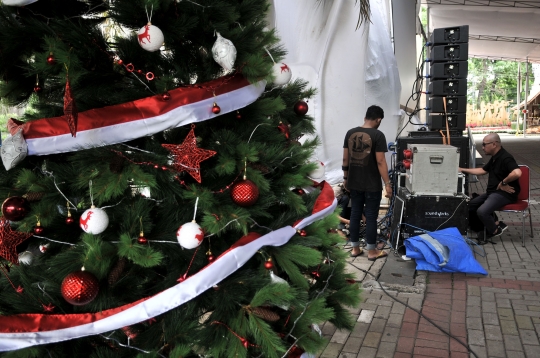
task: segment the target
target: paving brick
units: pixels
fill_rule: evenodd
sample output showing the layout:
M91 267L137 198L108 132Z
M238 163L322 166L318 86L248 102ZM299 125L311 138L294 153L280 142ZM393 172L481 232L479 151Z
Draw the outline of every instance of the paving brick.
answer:
M362 346L365 347L372 347L377 348L380 342L382 334L377 332L370 332L368 331L364 339Z
M400 328L386 327L382 335L381 340L382 342L386 342L397 343L400 333Z
M322 328L323 335L333 335L337 329L332 323L328 322L326 322Z
M460 337L467 337L467 331L466 326L465 324L455 323L451 323L450 326L450 333L455 336Z
M519 337L518 336L508 335L503 335L503 339L506 349L510 351L523 351L523 349L521 341Z
M363 310L370 310L375 311L377 309L378 305L379 304L369 303L363 302L365 303L362 303L358 306Z
M515 335L517 336L519 334L517 328L515 321L505 320L501 320L500 323L501 330L504 336L505 335Z
M393 314L391 313L387 321L387 326L390 327L401 327L402 322L403 318L403 315L399 314Z
M435 342L448 342L449 338L448 335L444 334L444 333L437 330L435 334L432 330L432 332L421 332L419 331L416 338L419 339L427 340Z
M514 314L512 309L508 308L498 308L498 313L500 321L501 320L514 320Z
M372 304L373 304L377 306L377 307L382 306L386 306L390 307L392 306L392 302L390 301L386 301L379 299L369 299L365 301L367 302L365 303Z
M470 296L480 296L480 287L477 286L467 285L467 291L468 299L470 299Z
M482 315L483 322L484 324L493 325L499 325L499 322L498 315L494 313L487 312L483 312Z
M468 333L468 340L470 345L481 346L485 346L484 332L481 330L469 330Z
M391 314L394 313L404 314L406 310L406 306L398 302L395 302L392 307L391 312Z
M469 345L470 349L476 354L476 357L481 358L487 358L487 351L485 347L483 346L479 346ZM470 356L471 358L475 358L475 356L471 354Z
M540 357L540 346L532 345L528 345L526 344L522 347L524 347L524 350L527 357Z
M531 345L538 345L540 344L537 336L534 330L524 330L522 328L519 332L521 339L521 340L524 344Z
M381 342L377 351L376 356L378 358L390 358L394 357L395 352L396 348L396 343L388 342Z
M527 316L517 316L516 315L515 320L519 329L534 330L534 325L533 325L531 317Z
M415 347L413 353L414 357L418 357L422 355L429 357L434 357L447 358L448 356L448 351L446 350L434 348L422 347Z
M367 347L363 346L360 350L359 355L358 353L357 357L364 358L374 358L376 357L377 349L372 347Z
M468 345L467 344L467 340L462 338L458 338L460 342L458 342L458 340L454 338L451 338L450 341L450 351L453 352L458 352L465 353L465 355L468 351L468 348L462 344Z
M343 347L343 345L342 344L334 343L330 342L332 343L329 343L320 356L322 358L337 358Z
M503 341L503 337L500 326L489 325L485 325L484 327L484 331L486 340L495 341Z
M412 358L412 355L410 353L396 352L395 351L394 358ZM362 357L357 357L360 358Z
M417 338L415 342L415 349L419 347L425 347L430 348L443 349L447 351L449 350L449 342L448 338L445 342L426 340Z
M396 350L398 352L411 353L413 352L415 340L414 337L408 337L400 336L398 339Z
M471 317L466 319L466 324L468 329L482 330L483 328L482 318Z
M357 322L367 323L371 323L375 314L375 311L367 310L362 310L357 320Z
M370 323L369 325L368 323L357 322L354 327L350 334L350 337L361 337L361 338L365 337L366 334L369 328Z
M405 313L403 317L403 322L419 323L418 322L420 317L418 313L409 308L406 308Z
M451 323L462 324L466 324L466 316L465 312L455 311L451 311L451 315L450 319Z
M388 319L389 315L390 315L391 307L383 306L379 306L376 311L374 317L377 318Z
M466 312L467 306L467 301L465 300L453 300L452 305L452 311Z
M507 357L504 345L502 341L492 341L486 340L486 344L488 356L491 357L500 357L504 358Z
M363 337L349 337L345 343L343 347L342 352L345 352L354 353L356 357L356 355L360 349L363 341Z
M381 333L384 331L386 324L386 320L378 318L374 318L371 323L369 328L369 332L376 332Z
M418 326L417 324L408 322L403 322L401 329L401 336L404 337L415 337L417 332Z
M331 343L335 343L344 344L349 336L350 334L350 332L346 330L337 330L332 337L330 341Z

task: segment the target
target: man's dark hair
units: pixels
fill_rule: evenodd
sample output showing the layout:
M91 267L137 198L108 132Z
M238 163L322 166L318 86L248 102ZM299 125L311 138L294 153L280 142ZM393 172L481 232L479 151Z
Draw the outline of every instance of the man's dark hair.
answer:
M369 107L366 112L365 119L371 120L375 120L379 118L383 119L384 117L384 112L382 108L378 106L374 105L373 105Z

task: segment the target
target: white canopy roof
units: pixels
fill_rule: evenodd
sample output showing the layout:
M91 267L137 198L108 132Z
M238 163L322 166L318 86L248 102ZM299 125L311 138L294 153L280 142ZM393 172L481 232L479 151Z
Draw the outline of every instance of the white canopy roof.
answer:
M423 4L428 6L429 12L429 32L436 28L450 27L464 25L469 25L469 57L488 58L498 60L526 61L540 63L540 0L517 1L501 0L422 0Z

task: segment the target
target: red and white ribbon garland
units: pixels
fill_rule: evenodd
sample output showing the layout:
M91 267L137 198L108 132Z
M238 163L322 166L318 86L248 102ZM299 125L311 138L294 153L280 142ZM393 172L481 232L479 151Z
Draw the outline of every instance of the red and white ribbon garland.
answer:
M213 262L194 275L182 282L155 295L124 306L95 313L77 314L21 314L9 316L0 316L0 351L11 351L35 345L54 343L107 332L144 321L157 316L175 308L195 298L199 295L220 282L241 267L264 246L281 246L289 241L296 231L332 213L337 206L337 202L332 189L328 183L323 182L321 192L317 199L311 215L293 226L286 226L263 236L253 233L244 236Z
M188 124L205 121L218 116L211 111L214 101L221 107L220 115L245 107L255 101L264 92L265 80L251 85L240 73L229 78L222 78L190 87L180 87L169 91L170 99L165 102L160 94L125 103L86 111L79 113L76 138L71 136L68 125L63 116L41 119L24 123L11 119L7 122L10 134L15 135L21 127L28 147L28 155L43 155L76 151L124 142Z

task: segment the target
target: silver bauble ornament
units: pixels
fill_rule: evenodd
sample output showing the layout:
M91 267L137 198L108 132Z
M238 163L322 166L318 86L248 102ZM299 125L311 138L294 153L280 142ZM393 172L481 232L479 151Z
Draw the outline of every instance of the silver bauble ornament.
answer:
M14 135L9 137L3 141L1 148L1 156L3 164L6 170L13 168L19 163L24 160L27 155L28 151L28 147L26 142L22 134L22 129L18 129L20 130Z

